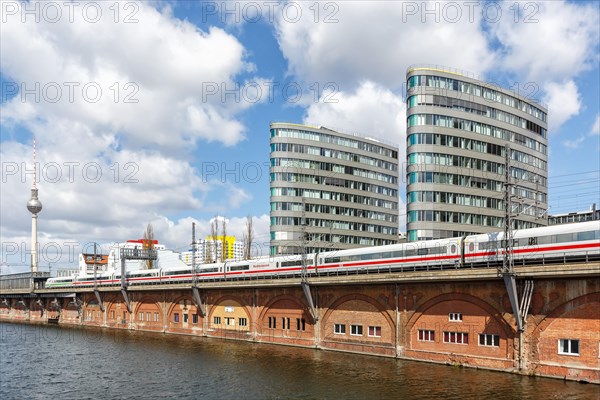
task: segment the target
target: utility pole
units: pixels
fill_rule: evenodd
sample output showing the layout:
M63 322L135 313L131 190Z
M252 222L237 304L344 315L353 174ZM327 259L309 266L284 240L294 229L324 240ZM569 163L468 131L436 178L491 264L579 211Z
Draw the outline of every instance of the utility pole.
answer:
M525 285L520 304L518 293L516 287L516 274L514 270L513 257L513 240L512 201L512 196L511 192L514 185L510 182L510 173L511 163L510 148L508 144L505 147L505 163L504 212L503 261L501 272L509 298L515 319L519 342L518 365L519 370L523 370L523 340L524 326L533 290L533 281L525 281Z
M196 286L197 282L196 267L196 258L195 260L196 253L196 249L195 228L195 222L192 222L192 270L194 286Z
M306 226L306 220L305 201L306 200L302 199L302 208L301 231L301 261L302 265L301 274L301 278L303 283L308 283L307 258L307 248L308 242Z
M308 269L307 250L308 240L306 226L306 206L304 198L302 202L301 239L301 261L302 265L301 274L301 286L304 292L312 318L315 323L318 321L318 314L315 306L313 300L308 279Z
M204 317L206 316L206 313L204 305L202 302L198 287L198 280L196 268L196 262L195 255L196 257L195 221L192 224L192 274L193 278L192 291L193 298L198 310L200 315Z
M502 269L501 274L513 274L513 261L512 257L513 249L512 208L512 197L511 193L513 185L510 181L510 148L507 144L505 147L505 172L504 195L504 235L503 237L504 241L503 245L504 253Z

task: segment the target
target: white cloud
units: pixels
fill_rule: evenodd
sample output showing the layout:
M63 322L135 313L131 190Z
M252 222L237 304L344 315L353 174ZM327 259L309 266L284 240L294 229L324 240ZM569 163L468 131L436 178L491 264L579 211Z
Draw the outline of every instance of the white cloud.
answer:
M571 80L561 83L549 82L544 86L545 96L543 100L548 104L548 129L550 134L554 134L559 130L561 125L574 116L579 114L582 105L579 91L575 83Z
M245 49L236 38L222 30L214 27L204 31L189 23L172 17L168 10L161 12L144 3L138 3L137 23L115 23L110 3L94 3L101 5L103 18L96 23L85 22L77 12L71 24L67 18L68 10L63 10L64 17L58 23L36 22L30 17L22 24L20 15L8 16L3 26L1 42L2 54L0 66L4 75L10 77L23 89L37 91L39 99L23 90L4 106L3 121L28 122L33 115L42 122L60 119L75 120L87 126L93 131L103 130L122 133L135 144L175 148L183 148L199 139L222 142L227 145L233 145L244 139L244 126L235 119L235 113L250 105L242 101L222 101L221 90L236 88L233 78L248 68L244 58ZM207 94L207 85L218 87L218 94Z
M541 87L545 82L568 79L591 67L598 62L598 42L600 35L600 23L597 3L585 2L580 3L560 1L530 2L518 2L508 1L503 3L503 16L498 23L490 24L492 31L502 48L501 69L516 72L519 77L535 82ZM520 14L514 14L518 9Z
M454 23L435 23L435 16L425 16L421 13L412 16L406 11L407 3L382 1L370 2L337 2L327 9L321 4L319 17L315 17L315 6L310 3L295 3L302 7L302 17L296 22L291 22L279 13L275 25L279 45L288 63L290 73L303 80L311 82L336 82L342 90L351 91L361 82L369 80L394 89L401 88L404 83L407 66L417 63L439 64L483 73L492 66L495 57L488 45L484 32L480 29L481 13L475 13L471 23L466 13ZM436 2L410 2L420 8L435 7ZM323 22L327 17L334 22L330 23Z
M600 114L598 114L597 113L596 118L592 126L591 133L591 135L600 135Z
M563 145L568 148L572 149L576 149L580 147L583 142L586 138L586 136L581 136L576 139L572 140L566 140L562 141Z

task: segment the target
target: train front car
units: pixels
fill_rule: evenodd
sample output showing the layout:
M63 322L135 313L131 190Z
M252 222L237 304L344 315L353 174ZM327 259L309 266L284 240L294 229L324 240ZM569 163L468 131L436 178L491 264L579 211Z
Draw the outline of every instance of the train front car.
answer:
M52 277L54 278L50 278L46 281L45 288L53 288L68 287L73 286L73 277Z
M600 221L590 221L580 223L568 224L520 230L514 232L512 247L514 265L518 265L573 262L582 261L588 261L600 258ZM464 245L464 251L465 265L472 267L501 265L504 257L504 236L502 231L486 234L474 235L466 237Z

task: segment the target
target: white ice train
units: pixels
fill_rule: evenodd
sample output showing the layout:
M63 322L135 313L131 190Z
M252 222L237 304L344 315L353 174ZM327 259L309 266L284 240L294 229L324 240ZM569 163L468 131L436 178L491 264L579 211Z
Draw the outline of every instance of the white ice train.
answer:
M504 252L503 231L463 237L343 250L306 255L307 271L309 275L331 275L379 272L397 272L454 268L471 268L495 266L502 262ZM600 260L600 220L579 223L544 227L516 231L513 236L513 259L515 265L552 263L556 262ZM173 266L154 269L143 269L126 272L127 285L142 285L165 283L185 283L194 280L251 279L299 276L302 270L302 255L265 257L248 260L197 265L195 275L190 267L181 262ZM46 288L100 285L121 285L121 275L120 271L98 275L95 282L92 274L67 278L49 278L46 284Z

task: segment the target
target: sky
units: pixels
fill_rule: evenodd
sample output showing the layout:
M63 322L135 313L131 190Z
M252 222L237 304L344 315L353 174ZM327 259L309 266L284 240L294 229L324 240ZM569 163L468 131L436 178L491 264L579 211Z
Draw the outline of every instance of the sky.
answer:
M198 238L209 234L211 219L227 220L227 233L242 237L248 215L252 217L258 251L269 254L269 123L274 121L320 125L379 138L399 145L401 166L405 164L406 114L405 97L407 68L412 65L439 65L462 70L545 104L549 110L549 214L586 210L595 201L600 207L600 3L579 1L509 2L471 1L467 2L253 1L206 2L62 1L27 2L0 0L0 161L3 169L0 196L0 274L27 271L30 261L31 217L26 207L33 181L33 136L36 141L36 181L43 209L39 215L40 271L74 265L77 255L96 241L105 251L109 243L140 238L150 222L159 242L176 251L188 250L194 221ZM400 231L405 229L405 179L400 172Z

